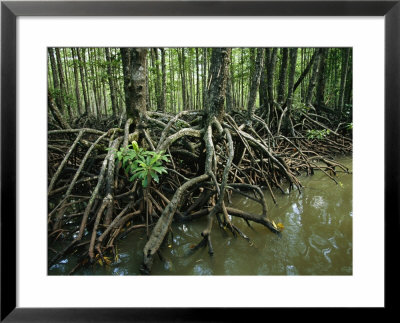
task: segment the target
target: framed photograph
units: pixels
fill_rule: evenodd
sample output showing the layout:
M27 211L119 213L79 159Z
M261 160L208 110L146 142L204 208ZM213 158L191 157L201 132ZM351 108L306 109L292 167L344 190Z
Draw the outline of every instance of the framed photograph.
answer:
M7 322L31 321L82 322L236 320L239 311L263 311L279 308L360 308L391 309L395 306L389 292L399 281L392 272L398 231L399 122L400 50L400 1L165 1L2 1L1 7L1 320Z

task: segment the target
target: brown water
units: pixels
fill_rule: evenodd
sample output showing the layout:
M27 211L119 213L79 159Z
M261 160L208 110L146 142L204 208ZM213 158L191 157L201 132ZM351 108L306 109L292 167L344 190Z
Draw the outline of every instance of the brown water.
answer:
M210 256L206 247L190 255L191 247L201 240L200 232L206 227L206 218L183 224L172 224L173 238L169 235L168 240L162 250L164 261L155 256L152 275L352 275L352 174L338 173L337 178L341 185L337 184L319 171L315 175L301 178L304 188L301 193L294 191L286 195L276 192L277 206L266 193L269 218L277 223L282 222L285 228L281 236L277 236L260 224L253 224L251 229L242 219L233 217L232 222L251 239L251 243L240 237L233 237L230 232L221 230L215 223L212 232L214 255ZM146 239L144 230L138 230L117 243L119 259L109 266L89 268L76 272L79 275L138 275L142 257L142 252ZM254 213L260 214L260 205L238 194L232 198L233 206ZM52 267L48 273L52 275L62 275L68 273L75 264L74 259L64 259L61 263ZM341 158L339 161L351 169L352 163L351 158Z

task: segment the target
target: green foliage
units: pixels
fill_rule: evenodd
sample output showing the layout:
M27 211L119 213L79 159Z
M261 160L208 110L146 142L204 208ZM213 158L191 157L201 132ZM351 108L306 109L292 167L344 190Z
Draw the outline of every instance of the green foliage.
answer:
M116 158L123 163L121 164L127 172L131 174L130 181L133 181L137 179L141 179L143 188L149 185L149 179L154 179L158 184L159 180L159 174L167 173L166 169L163 165L163 162L169 162L169 155L161 151L160 153L153 151L148 151L143 148L139 147L136 141L133 141L128 147L124 147L116 152Z
M76 101L75 97L71 94L67 94L64 90L60 90L59 88L49 88L48 91L51 97L55 99L57 98L61 98L64 105L69 106L76 106Z
M310 139L323 139L330 134L330 131L325 129L321 130L317 130L313 129L311 130L307 130L307 138Z
M349 123L346 125L346 129L351 130L353 129L353 123L351 123L353 122Z

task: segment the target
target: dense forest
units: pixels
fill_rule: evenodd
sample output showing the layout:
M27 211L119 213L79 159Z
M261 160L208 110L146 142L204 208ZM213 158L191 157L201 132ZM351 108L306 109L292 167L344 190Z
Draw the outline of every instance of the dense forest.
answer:
M207 217L207 223L191 253L203 247L213 254L212 227L229 232L240 239L251 240L232 221L233 216L241 218L250 226L254 222L266 226L273 234L282 235L284 226L269 218L264 194L269 194L275 202L277 194L301 194L302 184L298 177L319 171L338 184L336 172L349 170L335 160L335 155L352 153L352 48L48 48L48 212L49 267L71 254L78 255L79 259L70 274L82 267L109 264L115 259L117 241L138 230L146 230L147 241L143 249L142 273L149 274L154 261L163 261L162 251L171 233L171 222L189 222L200 217ZM231 194L241 194L261 205L262 214L253 214L230 206Z

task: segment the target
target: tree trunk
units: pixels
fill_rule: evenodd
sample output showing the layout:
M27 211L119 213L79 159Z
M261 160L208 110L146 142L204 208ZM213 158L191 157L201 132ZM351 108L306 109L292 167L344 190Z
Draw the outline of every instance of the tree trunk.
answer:
M320 107L324 107L325 105L324 99L325 95L326 75L326 64L328 53L328 49L323 47L321 54L319 72L317 88L316 92L316 108L318 113Z
M76 52L79 64L79 67L81 79L82 90L84 98L85 108L86 113L88 116L90 112L89 103L89 95L87 92L86 88L85 75L83 65L83 61L81 60L81 56L79 50L79 48L76 48Z
M282 55L282 59L280 73L278 87L278 95L277 99L279 104L281 105L284 103L284 99L286 87L287 72L288 60L288 48L282 48L281 51Z
M313 91L315 87L318 76L318 74L319 62L322 50L320 49L316 49L316 54L315 59L313 65L312 72L310 76L309 87L308 85L307 93L305 101L306 106L311 106L311 103L313 95Z
M184 48L180 49L182 50L178 49L177 50L178 53L179 67L181 79L182 93L182 97L183 109L181 110L186 110L188 109L187 102L186 86L185 69L185 57Z
M96 114L98 118L101 117L100 105L97 90L98 86L97 85L97 81L96 74L94 70L94 66L95 62L92 51L89 47L88 52L88 58L89 58L88 62L90 66L90 72L93 80L92 81L92 86L94 98L94 102L96 107Z
M121 48L121 53L124 71L124 83L126 106L126 110L127 118L132 118L134 126L137 126L140 121L144 120L144 116L146 112L146 76L147 72L146 65L146 61L147 49L143 48Z
M56 62L54 56L54 49L49 47L48 50L53 79L53 83L56 94L55 99L56 97L56 104L61 114L63 113L63 105L61 91L59 80L57 67Z
M199 71L199 52L197 47L195 48L196 58L196 105L195 107L197 111L200 107L200 88Z
M63 63L65 79L66 83L66 93L68 94L70 93L70 89L69 72L69 67L67 59L67 53L66 48L62 48L63 57L64 65Z
M339 103L338 105L342 113L344 106L344 94L346 86L346 82L348 65L349 59L350 50L349 48L345 48L343 49L342 50L342 56L341 75L340 89L339 96Z
M169 55L170 75L170 86L169 90L170 96L171 112L176 112L176 100L175 81L175 72L174 61L172 55L172 50L169 50Z
M261 72L262 72L264 64L264 51L262 48L258 48L257 53L256 60L251 79L251 83L250 92L249 96L247 110L248 108L248 118L250 122L253 119L254 109L257 93L260 83Z
M260 108L263 113L266 113L268 109L268 103L267 76L267 72L266 67L268 64L268 59L265 47L264 49L265 63L263 68L261 72L260 80L259 93L259 102Z
M242 48L241 51L241 87L240 85L241 91L241 107L244 108L244 48Z
M207 91L208 93L207 86L207 48L203 48L203 59L202 70L202 74L203 100L203 109L206 109L207 99Z
M161 97L161 111L164 112L166 111L166 74L165 55L165 50L164 48L160 48L161 52L161 60L162 74L162 78Z
M94 110L91 106L92 99L91 101L91 94L89 85L89 81L87 68L86 59L86 48L82 48L82 57L83 69L85 77L85 83L86 87L87 95L89 110L92 114L94 114Z
M272 48L274 49L267 49L267 55L269 50L270 54L270 58L268 62L267 71L267 85L268 95L269 107L269 111L273 111L272 110L274 106L274 75L276 63L277 55L277 48Z
M229 60L231 49L229 48L213 48L212 51L210 71L210 87L208 93L208 97L207 112L209 118L215 116L220 122L222 119L225 111L224 110L226 88L226 84L227 76L229 72Z
M66 85L63 72L61 59L60 50L59 48L55 48L55 51L57 62L58 71L60 84L60 96L63 98L66 93ZM67 110L70 118L74 117L73 116L70 104L67 104ZM62 103L64 103L63 100L62 98Z
M77 62L75 58L76 54L75 52L75 48L71 48L73 62L73 66L75 83L75 92L77 104L77 107L79 115L83 114L82 113L82 107L80 94L79 85L78 69Z
M109 48L105 48L106 59L107 63L107 72L110 90L111 103L112 109L112 113L115 118L116 115L118 110L116 104L116 96L114 84L114 80L113 80L111 67L112 65L112 60L111 60Z
M290 115L293 101L294 89L294 83L296 67L297 60L298 48L291 48L290 51L290 67L288 81L288 87L287 106L289 111L289 115Z
M160 111L161 109L161 94L160 79L160 75L158 59L158 48L153 48L151 51L151 58L153 70L155 70L155 77L156 75L155 84L155 94L157 106L157 110Z

